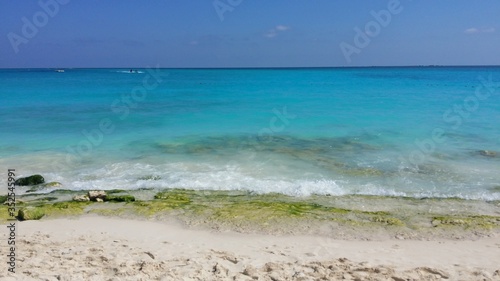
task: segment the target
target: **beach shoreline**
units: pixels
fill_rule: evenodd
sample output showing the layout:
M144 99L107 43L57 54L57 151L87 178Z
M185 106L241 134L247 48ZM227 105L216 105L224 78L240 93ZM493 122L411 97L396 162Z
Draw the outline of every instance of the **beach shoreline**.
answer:
M102 190L94 193L102 192L105 202L97 202L98 198L88 199L92 191L64 190L57 186L43 190L19 195L17 208L28 212L28 219L51 219L95 214L103 216L130 219L166 221L177 221L190 228L247 233L283 235L317 235L349 240L406 239L420 240L435 239L459 239L472 240L489 236L500 232L500 201L467 200L456 198L418 198L356 195L336 196L315 195L303 197L289 196L277 193L261 194L243 191L169 189L111 190ZM7 220L7 210L0 210L0 220Z

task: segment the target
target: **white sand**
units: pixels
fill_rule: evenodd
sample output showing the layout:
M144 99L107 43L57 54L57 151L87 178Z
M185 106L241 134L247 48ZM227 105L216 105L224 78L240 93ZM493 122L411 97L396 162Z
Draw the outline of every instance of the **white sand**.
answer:
M477 241L454 241L450 240L434 241L389 240L381 241L347 241L311 236L279 236L231 233L217 233L204 230L191 230L174 223L128 220L88 216L77 219L64 219L17 222L17 274L7 273L5 256L7 245L2 243L0 280L442 280L500 280L500 237L485 238ZM6 241L6 231L2 231L2 240Z

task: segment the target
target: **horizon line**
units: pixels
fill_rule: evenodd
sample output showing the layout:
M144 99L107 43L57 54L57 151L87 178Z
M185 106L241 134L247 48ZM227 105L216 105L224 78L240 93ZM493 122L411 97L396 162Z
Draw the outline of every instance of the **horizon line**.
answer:
M433 67L500 67L500 65L456 65L448 65L430 64L428 65L379 65L351 66L259 66L225 67L159 67L159 69L299 69L342 68L399 68L428 67L428 68ZM1 70L10 69L142 69L151 68L151 66L136 66L132 67L127 67L4 67L0 67Z

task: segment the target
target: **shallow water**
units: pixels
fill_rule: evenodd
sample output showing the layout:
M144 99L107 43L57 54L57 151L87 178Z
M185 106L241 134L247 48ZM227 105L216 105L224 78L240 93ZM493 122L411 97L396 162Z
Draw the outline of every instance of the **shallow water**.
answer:
M49 181L59 181L68 189L171 187L276 192L292 195L326 194L339 195L351 194L396 195L419 197L456 197L487 200L500 200L500 127L500 83L500 67L431 67L425 68L343 68L321 69L141 69L139 73L130 73L122 69L68 69L63 73L46 70L0 70L1 97L0 112L0 167L15 168L21 176L40 172ZM481 150L497 152L491 156L480 154Z

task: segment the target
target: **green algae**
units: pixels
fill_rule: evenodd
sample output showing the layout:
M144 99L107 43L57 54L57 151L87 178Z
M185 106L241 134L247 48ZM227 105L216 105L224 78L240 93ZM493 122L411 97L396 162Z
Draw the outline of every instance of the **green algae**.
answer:
M132 212L140 216L153 217L151 216L159 215L170 212L170 211L178 209L182 209L185 205L185 203L172 201L156 200L150 201L137 201L132 203Z
M264 218L289 217L303 217L315 213L320 210L326 210L325 207L317 204L313 204L297 202L273 202L252 201L245 203L235 202L213 209L213 216L219 219L244 217L247 219L256 220L260 220ZM343 210L339 211L343 213Z
M17 218L21 221L30 220L38 220L45 216L45 213L43 208L37 208L29 207L27 208L21 208L18 212Z
M234 202L215 207L210 205L203 211L211 220L228 222L229 221L238 222L242 221L254 223L261 226L267 225L272 221L300 220L305 221L334 221L338 223L354 226L368 226L372 225L389 226L405 226L404 222L397 218L392 217L388 212L369 212L332 207L314 203L300 202L272 202L250 201L248 202Z
M0 205L0 222L4 223L6 221L9 219L11 219L10 214L8 211L8 209L9 207L4 205Z
M122 208L96 208L88 211L91 213L104 216L116 216L118 217L128 213L129 209L127 208Z
M489 229L496 228L500 227L500 216L475 215L469 216L436 216L432 217L432 224L436 227L448 227L452 226L453 227L472 228L476 227Z
M89 202L80 202L69 201L65 202L47 203L41 202L39 203L37 202L32 205L30 205L40 209L43 213L47 215L47 217L72 216L79 215L83 214L84 210L89 204Z
M402 226L406 224L400 219L395 217L386 211L368 211L340 208L317 203L310 199L298 198L276 193L262 194L253 194L248 192L222 191L201 191L174 189L159 192L155 196L155 200L148 202L142 202L136 205L148 209L144 212L150 216L159 213L179 209L185 213L205 217L210 221L231 221L236 222L240 220L249 221L262 225L272 220L294 219L311 220L330 220L347 223L351 225L356 223L385 225L396 226Z
M163 191L158 193L153 198L158 199L172 201L186 204L191 202L191 198L193 195L193 193L189 194L188 192L184 192L181 190L171 190L167 191Z
M134 196L130 195L119 195L117 196L105 196L107 197L103 200L106 202L133 202L136 200Z
M117 189L112 189L110 190L106 190L104 191L108 194L125 193L127 192L127 190Z
M377 217L373 217L372 220L373 222L380 223L392 226L405 226L406 224L402 221L399 219L391 217L385 217L375 216Z
M386 229L390 231L401 229L416 231L454 231L461 229L472 231L490 231L500 227L500 217L459 213L449 214L450 206L468 206L466 204L480 204L480 202L456 198L448 199L374 196L369 195L329 196L315 195L307 197L294 197L276 193L260 194L244 191L167 189L154 192L143 193L136 190L128 190L126 194L119 195L124 191L111 192L108 198L123 198L116 200L111 200L111 204L101 203L64 201L53 203L42 199L42 194L27 203L24 207L35 207L44 213L47 218L78 215L89 213L106 216L129 217L142 217L158 219L173 216L180 219L217 228L222 227L238 229L279 229L282 222L285 227L299 227L326 224L346 226L350 229L359 229L365 231L372 229ZM133 197L138 194L142 200L129 201L121 199ZM0 220L7 220L5 207L1 210ZM428 210L427 205L440 207L431 214ZM491 207L492 202L482 203ZM67 197L67 192L62 192L63 197Z
M353 210L351 211L357 214L362 214L374 216L380 216L378 217L384 216L388 216L392 214L390 212L382 211L367 211Z
M82 195L80 194L85 193L88 191L80 190L58 189L55 189L47 193L35 193L37 192L32 193L28 193L18 196L21 198L29 198L41 196L45 196L49 195L54 197L76 195Z
M108 200L112 202L129 202L122 210L98 211L91 212L109 215L122 215L126 210L133 215L150 217L169 213L176 210L184 214L199 215L210 220L223 221L236 221L240 219L261 223L265 223L274 219L297 219L322 221L326 220L353 225L406 226L408 218L403 218L393 213L386 211L350 209L336 207L329 203L317 203L318 196L303 198L298 198L275 193L263 194L258 194L242 191L203 191L176 189L167 189L154 194L154 200L142 201L132 201L133 195L124 195L108 196ZM49 208L48 214L62 213L61 209L71 210L72 206L67 206L68 202L58 202L53 205L52 209ZM459 218L455 220L443 220L442 225L472 225L470 221L461 222ZM380 200L389 198L378 196L353 196L355 197ZM475 224L485 226L498 224L495 222L486 221ZM406 199L418 202L422 199L396 197L393 199ZM75 213L82 212L81 207L79 212L66 212ZM442 202L444 199L435 199ZM323 195L323 199L328 198ZM424 199L430 201L434 199Z
M54 201L58 200L58 197L48 196L46 197L42 197L37 199L37 201Z

